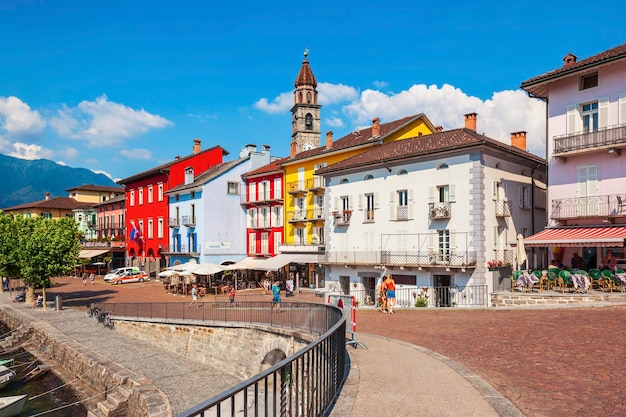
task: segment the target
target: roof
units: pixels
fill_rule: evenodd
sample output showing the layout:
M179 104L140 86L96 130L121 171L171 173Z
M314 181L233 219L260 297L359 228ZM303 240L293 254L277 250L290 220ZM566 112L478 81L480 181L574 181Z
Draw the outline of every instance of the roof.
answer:
M287 160L289 158L280 158L254 170L246 173L242 175L242 178L249 178L268 174L278 172L282 172L280 165L283 161Z
M522 82L521 88L538 97L547 97L547 90L544 85L542 89L541 84L598 66L617 60L626 59L626 44L623 44L590 57L562 67Z
M70 197L54 197L51 198L29 203L19 205L3 209L5 211L14 211L26 209L59 209L72 210L93 207L93 203L81 203Z
M225 156L229 154L226 150L222 148L218 145L211 148L206 149L196 154L193 153L184 157L178 158L166 163L153 168L123 179L116 181L120 184L125 184L142 179L151 177L157 175L162 172L169 172L169 168L173 165L180 162L194 157L200 154L216 149L222 149L223 155Z
M103 206L120 202L124 202L126 197L125 198L125 194L122 194L102 202L97 203L92 206L96 207Z
M546 229L534 235L524 239L524 245L532 247L550 247L554 246L561 247L583 247L587 246L618 247L624 247L624 243L626 238L626 226L608 226L606 227L566 227Z
M203 172L195 177L193 182L188 184L182 184L172 188L165 192L165 194L170 194L188 190L195 189L214 179L238 165L250 159L250 155L246 157L216 165Z
M327 148L323 146L307 151L297 153L295 156L286 158L282 164L285 164L321 155L370 143L374 140L381 141L390 135L398 132L405 128L410 124L421 119L429 128L433 132L437 131L425 114L421 113L419 114L405 117L391 122L380 124L380 134L376 137L372 137L372 127L370 127L355 131L333 142L331 148Z
M101 191L108 192L125 193L125 187L116 186L98 185L90 184L86 184L75 187L67 189L68 192L77 190L88 191Z
M310 85L315 89L317 85L316 80L311 69L307 58L307 54L305 52L305 56L303 60L302 65L295 82L295 87L306 85Z
M339 162L317 170L315 174L327 174L339 171L403 160L409 157L416 157L483 146L487 146L499 149L542 164L547 163L544 159L515 147L485 136L467 128L462 128L395 141L377 146L366 152L351 157Z

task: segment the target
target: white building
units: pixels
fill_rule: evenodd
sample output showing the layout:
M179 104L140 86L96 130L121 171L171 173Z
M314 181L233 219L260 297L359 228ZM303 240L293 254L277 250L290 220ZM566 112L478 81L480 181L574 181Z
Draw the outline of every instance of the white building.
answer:
M419 288L428 286L433 305L449 305L451 292L472 291L473 303L485 303L489 292L505 288L507 281L499 280L499 274L487 270L487 261L498 260L510 265L515 262L509 242L514 242L518 233L527 236L545 227L545 189L546 173L545 160L525 151L525 132L512 133L512 142L517 146L511 146L476 133L476 114L466 115L466 128L453 130L382 144L369 151L316 171L325 178L330 217L327 221L326 236L327 289L339 289L346 294L353 292L364 302L374 300L377 281L387 270L392 273L399 287L398 296L400 302L411 303L411 295Z

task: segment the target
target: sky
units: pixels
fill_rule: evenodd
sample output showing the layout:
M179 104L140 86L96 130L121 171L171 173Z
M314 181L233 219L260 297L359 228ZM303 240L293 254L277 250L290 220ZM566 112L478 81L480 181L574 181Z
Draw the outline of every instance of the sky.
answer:
M545 105L518 88L523 81L562 66L562 58L570 51L582 59L626 42L626 2L551 1L459 1L435 2L399 1L318 1L314 2L274 1L180 1L0 0L0 153L26 159L49 159L65 166L87 168L118 180L192 153L194 137L202 139L202 150L219 145L230 153L224 160L234 160L246 144L269 145L273 156L289 155L294 84L305 50L317 81L321 111L322 145L327 131L333 130L335 140L357 129L370 126L372 118L379 117L383 123L420 113L445 129L464 127L464 113L478 112L478 132L510 144L510 132L528 131L528 151L545 158Z

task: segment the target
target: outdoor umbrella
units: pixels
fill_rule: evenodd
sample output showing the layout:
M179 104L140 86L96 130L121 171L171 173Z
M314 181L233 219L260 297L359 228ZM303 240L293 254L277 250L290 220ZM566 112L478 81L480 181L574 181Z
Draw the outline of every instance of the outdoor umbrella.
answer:
M524 238L522 234L518 234L517 239L516 258L517 256L517 268L520 269L521 265L524 264L527 260L527 256L524 244Z
M193 274L198 275L213 275L224 270L221 266L211 263L204 263L190 270Z

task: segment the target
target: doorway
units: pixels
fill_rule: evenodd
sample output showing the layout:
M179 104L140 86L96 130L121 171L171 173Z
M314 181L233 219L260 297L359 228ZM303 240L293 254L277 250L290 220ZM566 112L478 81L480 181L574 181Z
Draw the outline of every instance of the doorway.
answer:
M434 286L436 301L436 307L451 307L451 294L450 290L451 286L451 275L433 275Z
M341 293L344 295L349 295L350 293L350 277L348 276L340 276L339 279L340 279L339 284L340 282Z

